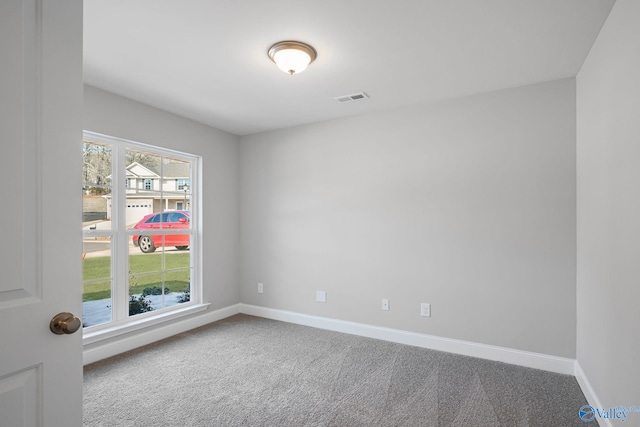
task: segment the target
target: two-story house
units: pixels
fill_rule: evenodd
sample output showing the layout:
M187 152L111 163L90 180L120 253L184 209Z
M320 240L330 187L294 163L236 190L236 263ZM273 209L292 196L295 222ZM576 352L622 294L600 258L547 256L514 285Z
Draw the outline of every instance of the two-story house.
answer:
M126 223L129 225L137 223L142 217L153 212L157 212L169 210L189 210L189 192L190 178L189 163L177 162L164 163L161 167L147 166L135 162L126 167ZM107 202L107 219L111 219L111 195L104 195Z

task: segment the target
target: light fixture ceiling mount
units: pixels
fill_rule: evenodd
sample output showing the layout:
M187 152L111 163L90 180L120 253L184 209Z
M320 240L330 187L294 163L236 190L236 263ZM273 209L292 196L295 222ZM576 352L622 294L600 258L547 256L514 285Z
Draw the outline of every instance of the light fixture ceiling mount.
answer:
M310 45L297 41L282 41L272 45L268 51L269 58L283 71L291 75L299 73L305 70L307 66L315 60L317 56L316 50Z

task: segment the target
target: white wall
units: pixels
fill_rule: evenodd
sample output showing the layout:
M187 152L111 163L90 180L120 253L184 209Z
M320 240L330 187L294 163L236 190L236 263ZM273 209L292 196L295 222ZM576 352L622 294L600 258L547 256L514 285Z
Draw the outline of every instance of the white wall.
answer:
M213 309L226 307L239 303L239 269L238 158L238 137L152 107L85 85L84 94L84 129L91 131L203 156L203 255L204 265L203 274L204 302L211 302Z
M640 405L640 77L640 3L636 0L618 0L613 9L577 78L577 320L577 360L587 376L603 406ZM640 414L630 414L638 422Z
M241 137L241 301L245 303L560 356L575 358L575 80L568 79L444 102L438 105L401 109ZM432 318L419 317L419 302L432 303ZM329 292L326 305L314 301L316 289ZM381 297L390 299L390 312L380 311ZM256 282L264 282L264 294L256 293Z

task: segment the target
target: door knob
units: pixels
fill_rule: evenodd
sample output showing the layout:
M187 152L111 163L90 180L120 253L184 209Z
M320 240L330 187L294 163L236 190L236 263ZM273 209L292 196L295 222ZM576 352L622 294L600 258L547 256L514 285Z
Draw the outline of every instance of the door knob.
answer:
M77 331L80 327L82 323L77 317L72 314L67 312L63 312L58 314L51 319L50 325L50 329L53 333L58 335L67 334L72 334Z

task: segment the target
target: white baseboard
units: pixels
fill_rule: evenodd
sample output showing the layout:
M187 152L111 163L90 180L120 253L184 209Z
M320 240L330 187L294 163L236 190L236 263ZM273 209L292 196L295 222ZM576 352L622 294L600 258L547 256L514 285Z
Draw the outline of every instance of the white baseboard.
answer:
M315 316L245 304L239 304L241 313L308 326L404 344L496 361L563 374L575 375L575 360L566 358L519 350L484 344L417 333L353 322Z
M221 309L204 312L198 315L160 324L131 333L85 345L83 353L83 364L86 365L161 340L172 336L234 315L239 313L239 304L235 304Z
M597 396L586 375L578 361L576 359L575 366L575 372L574 374L579 385L582 390L589 405L595 408L603 408L598 397ZM598 424L602 427L614 427L610 419L602 418L597 418Z

